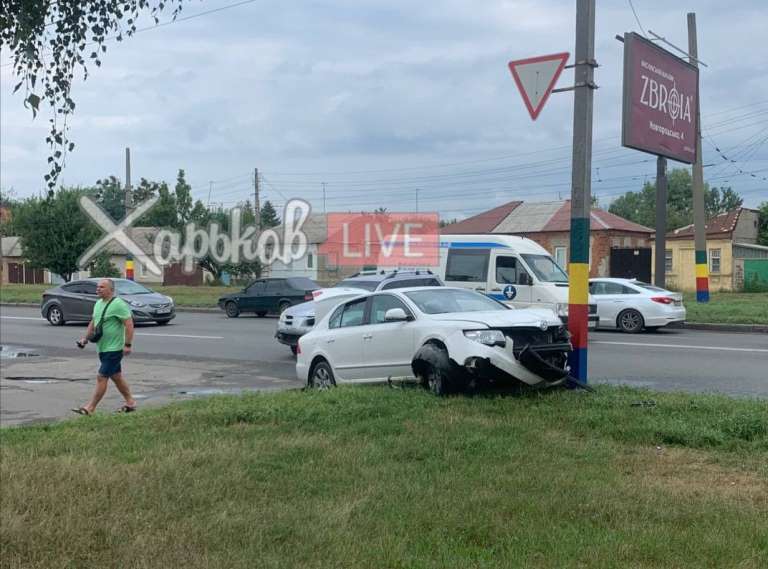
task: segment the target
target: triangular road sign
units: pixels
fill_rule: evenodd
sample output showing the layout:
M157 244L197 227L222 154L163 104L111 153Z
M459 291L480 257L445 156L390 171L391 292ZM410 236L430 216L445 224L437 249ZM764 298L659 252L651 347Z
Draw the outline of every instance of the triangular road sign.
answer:
M569 57L569 52L553 54L520 60L510 61L508 65L517 86L520 91L531 118L536 120L554 87Z

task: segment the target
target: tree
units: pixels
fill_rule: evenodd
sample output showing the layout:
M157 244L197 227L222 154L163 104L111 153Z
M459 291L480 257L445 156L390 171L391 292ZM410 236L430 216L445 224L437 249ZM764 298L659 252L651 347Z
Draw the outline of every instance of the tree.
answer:
M111 262L110 255L106 252L102 252L95 256L89 267L91 277L114 278L118 278L122 276L120 270Z
M79 0L75 1L27 0L4 0L0 16L0 45L10 48L13 62L13 71L18 81L14 88L14 92L24 87L24 104L36 118L42 101L46 100L51 110L50 129L46 141L52 150L48 160L52 167L45 178L51 194L64 164L65 154L75 146L68 138L68 120L76 108L71 94L72 83L76 70L82 70L85 79L88 75L88 61L100 67L102 55L107 51L107 41L111 39L122 41L123 37L131 37L137 30L136 23L140 14L148 12L158 24L158 16L166 6L174 6L171 14L174 19L181 10L183 0Z
M668 173L667 230L679 228L693 223L692 179L690 173L687 169L674 169ZM614 201L609 208L610 212L637 223L650 227L655 227L656 209L656 188L654 182L646 182L641 190L637 192L628 192ZM711 188L705 183L705 207L707 219L741 206L743 200L738 194L730 188Z
M768 201L762 202L758 208L758 244L768 246Z
M268 199L261 209L260 216L261 228L264 229L271 228L280 225L280 219L274 207Z
M451 218L453 219L440 220L439 223L439 228L443 228L447 226L452 224L457 223L458 220L455 218Z
M97 202L110 216L113 220L117 221L122 220L125 216L125 192L119 179L114 176L110 176L102 180L98 180L94 189L94 196Z
M32 197L22 201L14 208L11 225L14 231L20 238L24 254L33 267L47 269L60 275L65 281L69 281L73 272L78 270L78 259L100 236L99 230L79 207L78 201L81 196L90 192L79 188L71 189L62 188L44 198Z

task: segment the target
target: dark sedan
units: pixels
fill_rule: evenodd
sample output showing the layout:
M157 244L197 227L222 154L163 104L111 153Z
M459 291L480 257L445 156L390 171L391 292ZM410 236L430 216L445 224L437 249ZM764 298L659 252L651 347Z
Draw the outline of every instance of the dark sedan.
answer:
M254 313L261 317L269 313L281 313L288 307L313 299L312 292L320 288L318 284L310 279L302 277L291 277L287 278L267 278L255 280L241 291L221 297L218 302L218 306L225 311L228 317L234 318L245 312Z
M96 286L101 279L93 278L65 283L44 292L41 304L41 314L53 325L58 326L70 322L90 322L94 306L97 301ZM116 278L112 280L115 285L117 295L129 304L135 322L155 322L160 325L165 325L175 317L175 306L172 298L158 293L134 281Z

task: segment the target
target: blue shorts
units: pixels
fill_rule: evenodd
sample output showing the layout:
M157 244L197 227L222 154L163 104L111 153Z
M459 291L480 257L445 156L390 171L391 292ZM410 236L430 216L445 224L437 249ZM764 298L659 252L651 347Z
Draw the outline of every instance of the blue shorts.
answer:
M100 376L109 378L117 374L121 373L121 361L123 357L123 352L122 351L99 352L99 358L101 363L98 372Z

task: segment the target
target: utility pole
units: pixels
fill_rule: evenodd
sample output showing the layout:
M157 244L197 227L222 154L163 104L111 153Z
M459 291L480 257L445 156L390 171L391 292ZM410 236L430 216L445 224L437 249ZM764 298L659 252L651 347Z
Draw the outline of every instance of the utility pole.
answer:
M125 216L130 215L133 209L133 204L131 182L130 155L130 148L126 147L125 152L126 180L125 178ZM134 280L134 260L132 255L128 252L125 263L125 279ZM131 229L128 227L128 233L131 234Z
M254 168L254 198L255 224L257 233L260 233L261 229L261 223L260 214L261 210L260 203L260 186L258 168Z
M327 213L326 204L326 182L322 182L321 184L322 188L323 204L323 213L325 214Z
M666 170L666 158L658 155L657 160L656 191L656 224L655 251L654 284L659 287L665 288L666 267L665 260L666 255L667 207L668 194Z
M704 198L703 163L701 139L700 104L701 99L700 90L696 106L696 161L692 166L692 186L694 217L695 256L696 294L697 302L706 304L709 300L709 287L705 224L706 220ZM688 33L688 42L689 62L694 66L699 67L697 44L696 17L695 13L687 13Z
M592 134L593 121L594 69L597 65L594 58L595 12L595 0L577 0L576 20L574 112L571 207L568 326L572 339L573 350L569 357L571 374L583 383L587 383L588 311L589 247L590 243Z
M213 181L209 181L209 190L207 204L208 208L210 209L211 199L214 183Z

